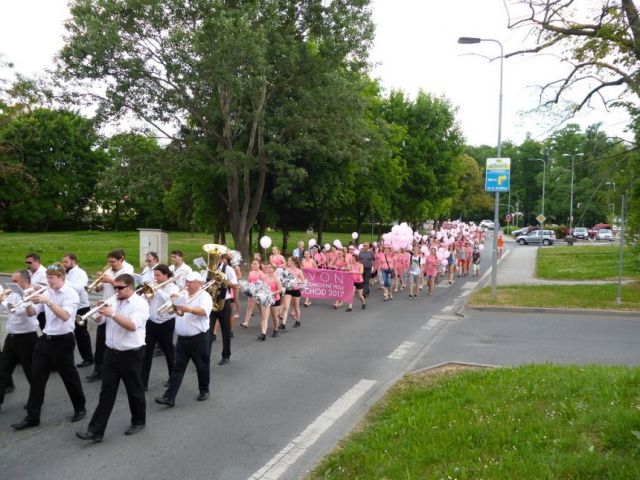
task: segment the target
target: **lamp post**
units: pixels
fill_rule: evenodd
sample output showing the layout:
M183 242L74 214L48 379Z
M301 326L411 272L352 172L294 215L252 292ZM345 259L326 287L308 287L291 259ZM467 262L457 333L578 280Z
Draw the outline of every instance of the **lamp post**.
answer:
M570 206L569 227L569 231L572 236L573 234L572 230L573 220L573 209L574 187L574 167L575 157L578 156L583 157L585 153L575 153L573 154L563 154L562 156L567 158L571 158L571 176L570 199Z
M503 45L499 40L474 37L459 37L458 44L476 44L482 42L489 42L496 43L500 49L500 66L499 89L498 122L497 157L501 159L501 152L502 146L501 141L502 119L503 95L503 64L504 56ZM497 239L499 231L499 206L500 192L496 191L495 194L494 217L493 243L492 262L491 287L491 297L496 299L497 270L497 262L498 254Z
M546 172L546 160L544 159L536 158L534 159L528 159L531 161L538 161L542 162L543 166L543 172L542 193L542 197L541 212L542 216L544 216L545 210L545 194Z
M616 183L614 182L605 182L606 185L613 185L614 199L614 201L612 205L611 203L612 209L612 224L614 224L616 219L615 218L615 201ZM609 196L607 194L607 204L608 202L608 198Z

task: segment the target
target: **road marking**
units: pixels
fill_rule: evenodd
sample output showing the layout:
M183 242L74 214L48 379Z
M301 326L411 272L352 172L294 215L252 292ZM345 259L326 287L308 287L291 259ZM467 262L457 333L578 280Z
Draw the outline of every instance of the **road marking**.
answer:
M440 320L444 320L448 321L455 320L459 320L460 317L455 315L434 315L432 318Z
M404 357L415 344L415 342L405 341L395 350L390 354L387 358L396 360Z
M429 330L435 327L439 324L441 320L437 318L432 318L428 320L428 321L421 329L425 330Z
M465 297L469 295L474 292L471 290L468 290L461 292L460 297L464 298Z
M436 287L437 288L449 288L453 285L443 281L442 282L437 284Z
M477 287L478 286L478 282L476 281L467 281L462 287L462 289L468 290L469 289L473 289Z
M456 307L453 305L449 305L451 306L446 306L440 310L443 312L451 312Z
M377 381L363 379L338 399L318 417L299 435L286 446L260 469L251 476L248 480L277 480L285 473L287 469L297 461L319 438L325 432L361 398Z

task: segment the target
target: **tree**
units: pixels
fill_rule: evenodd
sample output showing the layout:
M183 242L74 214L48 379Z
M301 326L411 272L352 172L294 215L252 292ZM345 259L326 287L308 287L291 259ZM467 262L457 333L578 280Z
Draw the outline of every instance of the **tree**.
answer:
M229 0L159 1L75 0L71 2L72 19L67 23L67 43L60 54L60 71L67 80L89 81L102 88L104 95L91 94L104 118L117 118L130 111L175 141L196 140L209 147L207 162L220 167L225 174L224 199L236 248L247 253L248 232L259 212L267 174L275 157L288 161L289 153L285 139L305 131L300 124L294 133L286 131L294 119L304 121L305 115L296 105L306 86L303 81L321 78L331 72L357 72L366 68L366 48L373 34L366 0L307 1L281 0ZM318 95L335 93L314 89Z
M484 218L491 212L493 205L493 200L491 196L484 191L484 177L483 172L474 158L468 155L464 154L459 157L460 167L460 176L458 182L458 188L461 192L461 194L454 204L452 212L454 216L467 220Z
M105 157L98 147L98 138L92 122L72 112L39 108L30 113L16 116L0 129L0 144L13 146L7 156L13 156L15 162L20 164L32 182L27 183L11 184L13 176L3 179L4 185L0 185L3 197L3 222L11 229L46 230L53 228L71 228L85 223L91 213L89 209L94 189L105 163Z

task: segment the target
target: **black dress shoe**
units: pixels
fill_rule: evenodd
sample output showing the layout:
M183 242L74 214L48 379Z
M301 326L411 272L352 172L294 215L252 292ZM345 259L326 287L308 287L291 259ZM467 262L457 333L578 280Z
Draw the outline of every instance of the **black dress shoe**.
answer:
M83 360L82 362L76 365L79 368L83 368L88 366L93 365L94 362L89 360Z
M159 398L155 398L155 402L159 404L164 405L168 407L173 407L175 406L175 402L174 401L169 399L170 398L162 397L157 397Z
M197 401L204 401L208 399L209 397L209 392L200 392L200 393L197 398Z
M258 338L256 339L259 341L265 341L266 339L266 334L260 334Z
M278 335L278 330L273 330L272 334L271 336L273 337L277 337Z
M143 429L145 425L143 424L135 424L137 425L132 425L126 430L125 430L124 434L128 436L133 435L139 432Z
M295 321L294 326L294 328L300 327L301 325L300 321Z
M103 435L87 431L85 432L76 432L77 439L78 438L84 440L90 440L94 442L94 443L98 443L102 441L103 439Z
M79 421L85 417L86 415L86 409L82 409L75 412L74 413L69 419L71 422L75 422Z
M227 357L223 357L218 363L218 365L225 365L229 363L230 361L231 360Z
M284 330L286 329L286 324L282 323L281 323L279 327L279 329Z
M20 423L12 424L11 427L13 428L17 431L23 430L28 428L35 427L39 425L39 420L34 420L27 417Z
M87 382L89 382L90 383L101 379L101 375L99 372L95 372L94 370L94 372L87 376L86 378Z

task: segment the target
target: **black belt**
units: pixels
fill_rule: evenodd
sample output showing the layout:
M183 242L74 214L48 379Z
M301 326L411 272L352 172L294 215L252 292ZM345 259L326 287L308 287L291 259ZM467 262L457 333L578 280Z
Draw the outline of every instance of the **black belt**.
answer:
M145 348L144 344L143 346L138 347L136 348L124 350L120 350L114 349L110 347L104 347L108 350L117 354L122 354L130 352L134 352L139 351Z
M208 333L209 332L201 332L195 335L189 336L178 335L178 337L186 339L194 339L199 337Z
M13 338L17 337L30 336L36 334L36 331L32 331L34 332L18 333L8 333L7 336Z
M48 340L53 341L66 339L67 338L72 337L75 335L72 333L66 333L68 334L52 335L44 334L40 337Z

